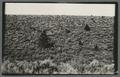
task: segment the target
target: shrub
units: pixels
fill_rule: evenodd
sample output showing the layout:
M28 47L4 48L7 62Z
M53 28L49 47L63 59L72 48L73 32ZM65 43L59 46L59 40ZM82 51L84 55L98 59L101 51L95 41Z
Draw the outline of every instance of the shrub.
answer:
M58 73L61 74L77 74L77 69L74 69L70 64L66 63L61 63L60 66L58 66L60 72Z
M51 40L48 36L47 37L46 30L45 30L41 33L39 41L39 46L45 49L46 48L50 48L54 46L54 43L50 43L50 39Z
M84 30L89 31L90 31L90 27L88 25L87 23L84 29Z

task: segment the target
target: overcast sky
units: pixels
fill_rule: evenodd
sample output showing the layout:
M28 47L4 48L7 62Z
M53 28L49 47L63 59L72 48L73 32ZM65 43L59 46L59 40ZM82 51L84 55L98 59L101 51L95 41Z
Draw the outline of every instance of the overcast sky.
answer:
M82 15L86 16L84 15L90 16L88 15L103 16L115 16L115 4L78 4L68 3L70 4L64 3L6 3L5 6L5 14L21 15Z

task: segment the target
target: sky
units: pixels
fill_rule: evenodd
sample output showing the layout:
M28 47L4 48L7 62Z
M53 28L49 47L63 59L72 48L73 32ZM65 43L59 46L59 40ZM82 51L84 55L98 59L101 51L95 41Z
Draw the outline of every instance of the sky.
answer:
M115 4L82 4L68 3L70 4L66 3L5 3L5 14L8 15L69 15L84 16L92 16L90 15L97 16L115 16Z

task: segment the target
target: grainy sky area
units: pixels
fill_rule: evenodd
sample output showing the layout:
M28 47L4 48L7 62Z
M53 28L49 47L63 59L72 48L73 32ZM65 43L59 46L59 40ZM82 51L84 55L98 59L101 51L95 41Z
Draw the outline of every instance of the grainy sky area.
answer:
M5 6L5 14L20 15L83 15L83 16L87 15L87 16L91 15L96 16L115 16L115 4L80 4L68 3L70 4L64 3L6 3Z

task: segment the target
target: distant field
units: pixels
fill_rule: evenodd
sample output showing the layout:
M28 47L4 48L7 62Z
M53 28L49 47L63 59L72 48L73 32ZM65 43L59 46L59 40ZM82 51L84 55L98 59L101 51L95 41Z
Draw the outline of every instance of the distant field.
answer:
M57 16L43 15L38 16L22 15L6 15L5 27L4 32L4 42L3 47L4 45L3 56L3 74L113 74L114 72L114 62L113 54L114 32L114 17L96 16L64 16L55 15ZM89 30L85 30L86 25L87 26L91 29Z

